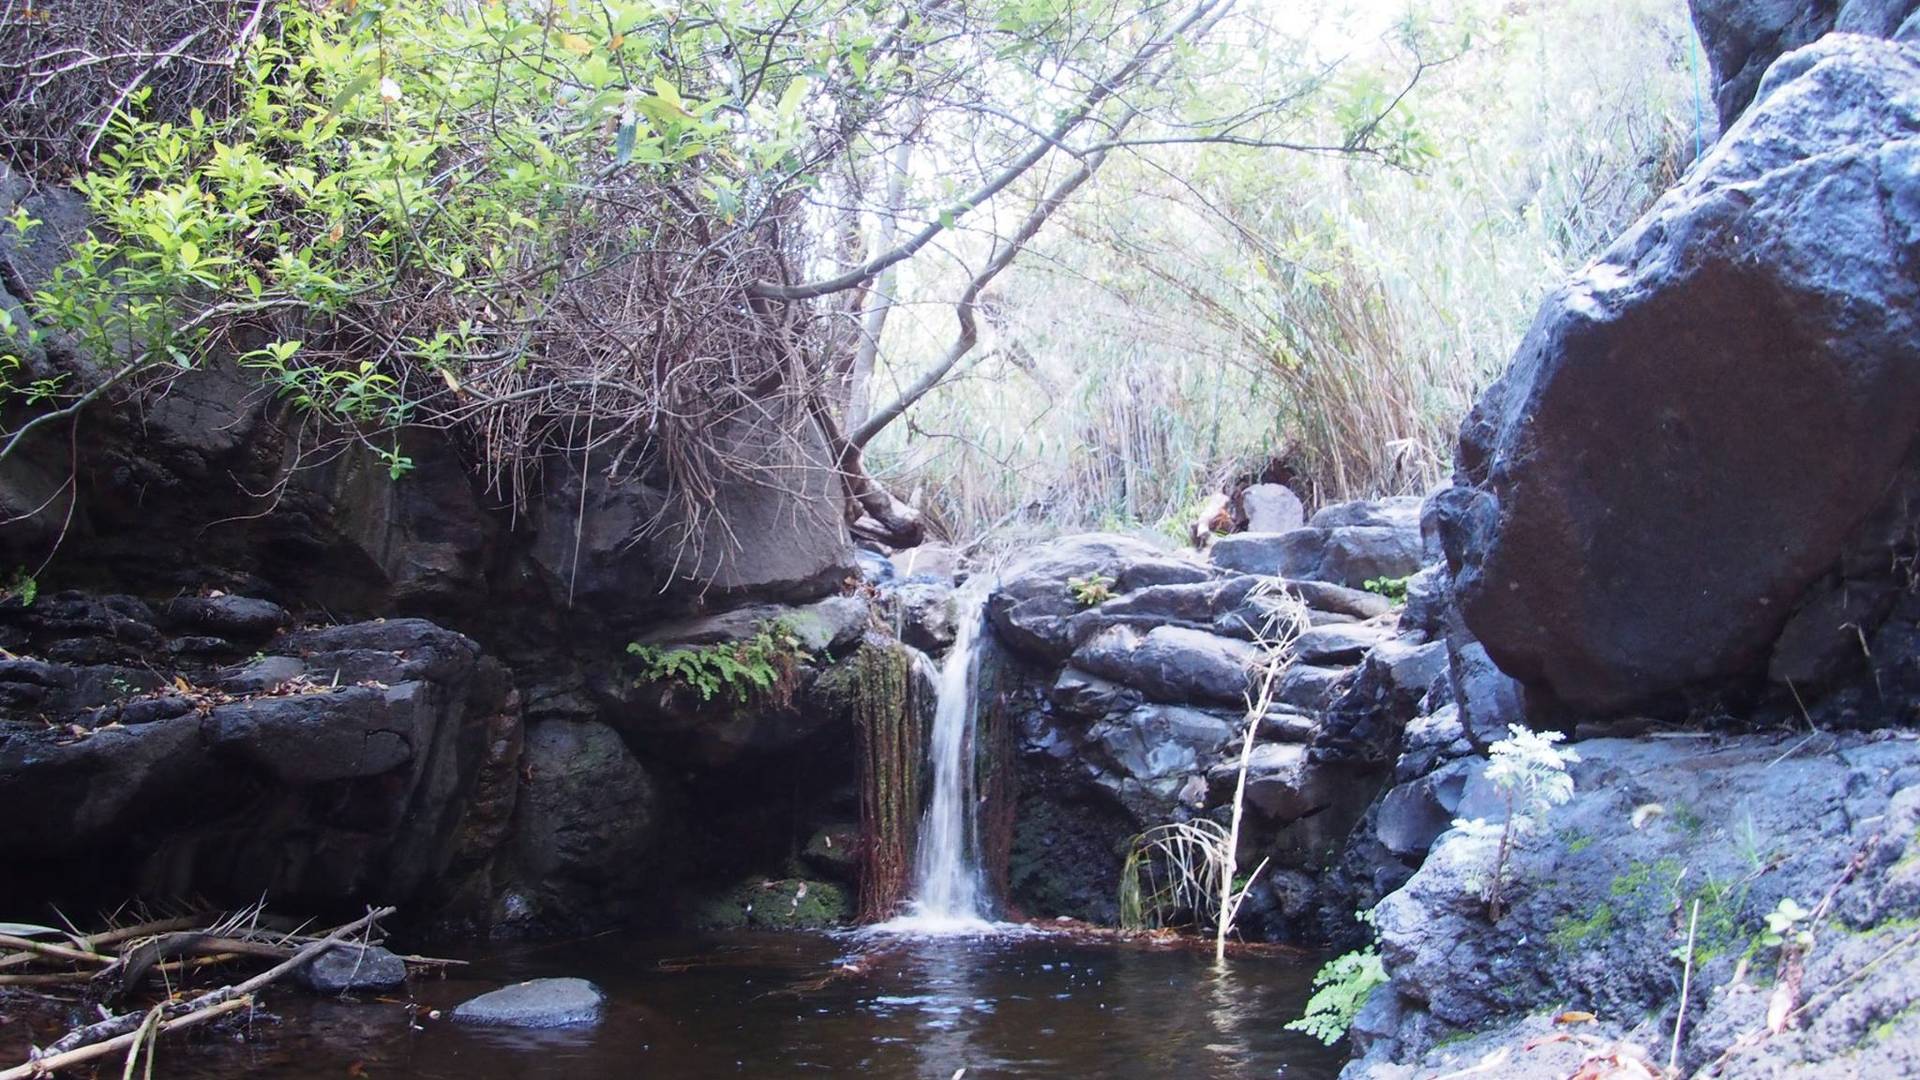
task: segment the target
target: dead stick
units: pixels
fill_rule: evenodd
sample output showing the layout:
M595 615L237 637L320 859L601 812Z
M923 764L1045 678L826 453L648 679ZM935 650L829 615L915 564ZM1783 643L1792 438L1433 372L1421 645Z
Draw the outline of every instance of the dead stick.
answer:
M430 957L412 954L398 956L403 962L412 965L432 967L465 966L469 965L470 961L455 959Z
M207 924L212 916L201 914L160 920L109 930L83 938L87 946L96 948L129 940L164 933L198 928Z
M242 983L213 990L184 1004L171 1007L170 1011L177 1015L205 1008L231 998L249 994L272 983L380 919L393 914L396 908L383 907L358 920L340 927L327 937L304 947L291 958ZM91 1025L74 1030L36 1055L36 1061L134 1031L144 1018L144 1013L123 1013ZM5 1080L6 1074L0 1074L0 1080Z
M79 971L68 972L11 974L0 974L0 987L9 986L49 986L53 985L86 984L92 977L91 972Z
M113 963L113 957L66 946L38 942L9 935L0 934L0 947L6 947L49 958L104 965Z
M45 1076L57 1070L74 1066L127 1049L142 1035L136 1030L110 1039L52 1055L0 1072L0 1080L23 1080ZM168 1032L196 1025L251 1006L253 1002L249 995L225 1000L159 1024L158 1032ZM143 1013L139 1017L143 1022L147 1015Z
M154 921L106 931L79 939L88 949L95 949L140 937L173 931L190 929L203 925L209 917L197 915ZM44 957L38 952L16 952L0 957L0 970L29 965Z

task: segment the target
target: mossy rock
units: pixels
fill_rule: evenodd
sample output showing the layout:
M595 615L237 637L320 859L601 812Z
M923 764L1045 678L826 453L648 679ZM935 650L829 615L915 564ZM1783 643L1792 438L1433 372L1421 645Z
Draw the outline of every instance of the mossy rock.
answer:
M802 852L801 857L809 869L840 882L852 882L858 870L859 858L860 830L858 824L842 824L823 827L815 832Z
M823 929L845 924L851 918L851 906L845 890L833 883L802 879L753 879L739 884L709 899L700 905L694 916L695 927L704 930L738 930L745 929L790 930Z

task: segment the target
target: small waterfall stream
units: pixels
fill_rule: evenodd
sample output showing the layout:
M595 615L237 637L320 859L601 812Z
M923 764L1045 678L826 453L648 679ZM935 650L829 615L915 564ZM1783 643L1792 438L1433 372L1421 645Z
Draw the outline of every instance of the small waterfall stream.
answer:
M944 659L937 689L937 704L929 745L933 789L921 825L915 860L912 907L909 914L875 927L882 932L937 935L990 933L998 929L987 918L979 854L978 816L979 802L975 770L976 692L980 640L990 582L975 578L955 593L956 639Z

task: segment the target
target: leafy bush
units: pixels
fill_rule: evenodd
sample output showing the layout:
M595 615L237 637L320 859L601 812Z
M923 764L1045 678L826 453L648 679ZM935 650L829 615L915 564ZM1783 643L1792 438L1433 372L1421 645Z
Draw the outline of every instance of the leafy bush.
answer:
M1112 589L1116 579L1098 572L1081 577L1068 578L1069 589L1075 601L1082 606L1089 607L1096 606L1112 598L1114 594Z
M811 659L796 631L784 619L761 622L752 638L703 646L662 647L631 642L626 650L639 661L642 669L641 681L677 684L696 690L703 701L712 701L718 696L739 705L759 700L782 706L790 704L797 667Z
M1338 957L1322 966L1314 979L1314 991L1302 1016L1286 1025L1289 1030L1301 1031L1331 1046L1343 1038L1375 989L1389 980L1375 946L1370 946Z

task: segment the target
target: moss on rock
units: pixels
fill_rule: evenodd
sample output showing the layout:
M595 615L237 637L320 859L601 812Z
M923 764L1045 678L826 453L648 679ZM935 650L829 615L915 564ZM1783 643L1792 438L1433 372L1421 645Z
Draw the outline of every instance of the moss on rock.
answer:
M703 902L693 915L696 927L703 930L737 930L746 929L791 930L822 929L846 924L852 910L846 892L837 885L822 881L792 878L776 880L756 879L742 882Z

